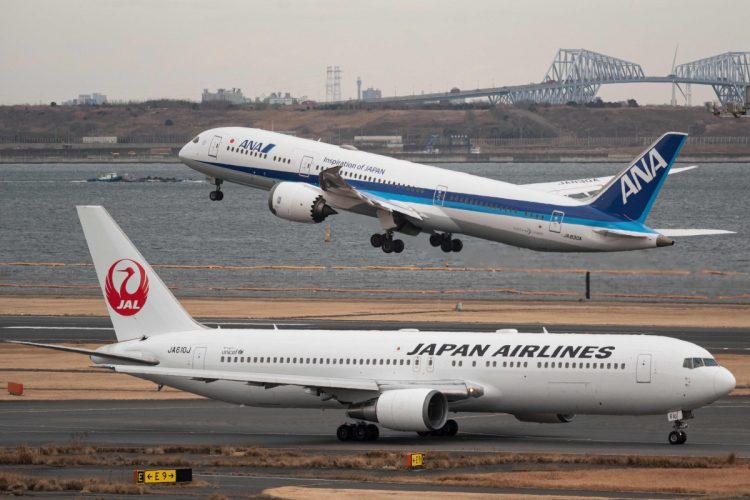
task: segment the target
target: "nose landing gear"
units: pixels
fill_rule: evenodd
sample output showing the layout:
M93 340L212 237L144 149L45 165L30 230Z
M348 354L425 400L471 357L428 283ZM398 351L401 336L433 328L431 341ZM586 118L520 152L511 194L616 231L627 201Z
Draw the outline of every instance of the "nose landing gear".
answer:
M403 241L399 239L393 239L393 234L391 230L383 234L376 233L371 236L370 241L373 247L380 247L384 253L400 253L405 249L405 245Z
M680 445L685 443L687 439L687 434L683 431L689 426L683 421L685 420L693 418L692 411L679 411L675 412L671 412L668 417L673 423L673 429L668 436L668 442L672 445Z
M460 239L453 239L450 233L435 233L430 236L430 244L434 247L440 247L443 252L460 252L464 246Z

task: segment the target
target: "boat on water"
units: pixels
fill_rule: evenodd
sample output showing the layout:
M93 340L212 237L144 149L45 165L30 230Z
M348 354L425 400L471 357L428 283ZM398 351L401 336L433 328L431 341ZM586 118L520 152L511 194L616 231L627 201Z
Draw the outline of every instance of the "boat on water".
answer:
M98 177L87 179L87 182L118 182L123 180L122 176L116 173L108 173Z

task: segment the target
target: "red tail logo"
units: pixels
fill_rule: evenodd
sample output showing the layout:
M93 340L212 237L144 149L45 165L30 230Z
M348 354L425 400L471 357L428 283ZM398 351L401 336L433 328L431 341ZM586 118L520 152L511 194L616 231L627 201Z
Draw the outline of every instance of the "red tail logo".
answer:
M112 264L108 271L105 286L105 294L108 302L112 309L122 316L131 316L136 314L142 309L146 302L149 289L148 278L144 269L139 263L130 259L121 259ZM116 280L120 287L114 284Z

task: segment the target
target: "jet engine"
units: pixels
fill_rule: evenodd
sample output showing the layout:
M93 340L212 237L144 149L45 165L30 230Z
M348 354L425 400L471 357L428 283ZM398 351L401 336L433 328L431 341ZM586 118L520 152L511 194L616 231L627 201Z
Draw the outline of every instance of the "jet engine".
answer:
M448 412L448 403L446 397L437 390L426 388L415 388L413 389L399 389L386 391L376 400L352 406L347 412L350 417L380 423L383 427L395 430L410 431L429 431L439 429L445 425Z
M329 216L337 213L333 208L326 204L325 193L317 187L302 183L290 182L282 182L274 185L270 191L268 201L269 208L272 213L280 218L292 221L306 223L320 223Z
M572 421L575 416L574 414L536 413L531 413L529 414L516 414L514 415L517 420L524 422L547 423L568 423Z

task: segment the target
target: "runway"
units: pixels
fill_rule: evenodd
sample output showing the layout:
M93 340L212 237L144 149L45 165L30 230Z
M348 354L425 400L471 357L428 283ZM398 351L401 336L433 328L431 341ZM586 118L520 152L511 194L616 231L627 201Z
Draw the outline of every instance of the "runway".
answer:
M109 445L150 446L169 444L194 445L202 444L248 446L313 450L401 450L487 452L549 452L587 454L686 455L720 455L735 453L739 456L750 457L750 397L731 397L695 411L695 420L689 421L688 442L682 446L668 445L666 438L670 428L665 415L638 417L578 416L569 424L543 424L523 423L510 416L501 414L457 414L460 431L455 438L420 438L415 433L381 430L381 439L375 443L338 442L334 434L337 426L346 420L343 411L268 409L236 406L208 400L180 401L84 401L26 402L22 400L0 403L0 446L32 445L78 442Z
M109 317L16 316L0 316L0 340L21 340L39 342L110 343L116 340ZM493 331L500 328L514 328L524 332L542 332L542 326L538 324L505 324L489 325L485 323L415 322L395 321L317 320L291 319L275 322L267 320L243 320L220 318L196 318L209 327L236 328L274 328L274 324L281 329L351 329L394 330L402 328L414 328L433 331ZM715 353L750 354L750 329L730 328L638 327L577 325L555 325L546 328L552 333L603 333L661 335L677 338L695 343Z

